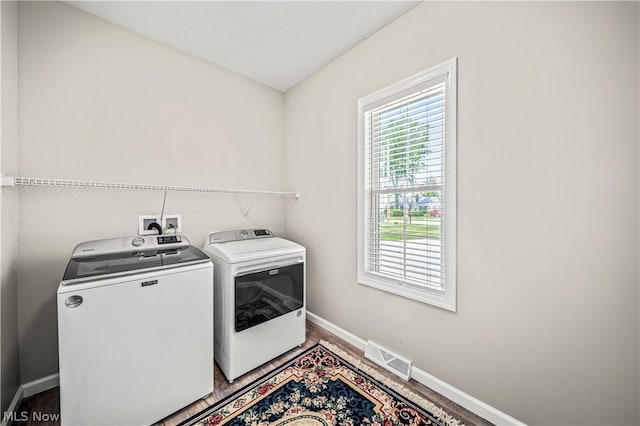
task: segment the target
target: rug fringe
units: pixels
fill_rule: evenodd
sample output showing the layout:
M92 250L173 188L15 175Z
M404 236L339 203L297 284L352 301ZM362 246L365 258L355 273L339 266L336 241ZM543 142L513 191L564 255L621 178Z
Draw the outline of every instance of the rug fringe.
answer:
M351 364L380 382L406 397L413 402L429 411L435 416L442 420L449 426L464 426L462 422L449 414L437 405L400 384L391 380L374 369L348 353L341 348L325 340L321 340L319 343Z

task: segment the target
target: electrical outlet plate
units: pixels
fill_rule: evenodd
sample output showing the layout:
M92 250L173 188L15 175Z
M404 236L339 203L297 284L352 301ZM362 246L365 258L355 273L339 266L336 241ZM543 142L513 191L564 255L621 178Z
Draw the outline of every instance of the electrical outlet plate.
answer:
M150 224L155 223L161 225L160 216L154 215L140 215L139 218L138 235L156 235L158 232L155 230L149 230L147 229Z
M182 224L181 215L177 214L165 214L162 219L162 228L164 233L169 233L172 229L176 233L182 232Z

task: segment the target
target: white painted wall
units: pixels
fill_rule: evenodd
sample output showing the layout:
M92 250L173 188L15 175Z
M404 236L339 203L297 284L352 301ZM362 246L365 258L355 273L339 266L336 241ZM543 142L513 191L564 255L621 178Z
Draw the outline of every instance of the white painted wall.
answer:
M5 412L20 385L19 376L17 293L18 216L19 203L17 191L10 188L2 188L0 195L0 367L0 412ZM18 69L17 44L18 4L12 1L2 1L0 5L0 162L0 173L12 175L17 172L17 79Z
M513 3L425 3L409 12L286 94L284 111L280 93L58 3L23 3L19 7L19 169L6 169L3 123L2 172L12 174L122 181L301 191L303 196L294 207L291 201L258 200L246 220L239 213L251 200L191 194L169 195L167 212L183 213L185 233L199 246L210 229L264 225L279 233L286 228L288 236L308 246L309 309L355 334L376 340L412 358L418 367L530 424L638 424L638 337L640 333L638 310L638 157L638 3ZM458 312L454 314L357 285L355 277L356 99L453 56L459 57L459 169ZM22 383L57 371L55 291L73 245L80 241L135 233L138 214L158 213L163 194L79 190L25 189L20 192L18 295ZM6 240L17 223L6 218L6 188L2 197L2 285L5 289Z
M280 190L284 189L283 94L60 3L21 2L19 12L19 175L245 189ZM55 293L73 246L81 241L137 234L138 214L160 214L163 194L98 190L26 189L20 190L19 273L20 364L22 383L57 372L57 333ZM229 195L171 194L167 198L166 213L182 213L184 232L196 246L201 246L210 230L238 227L271 227L277 234L284 231L284 213L293 201L257 199L247 219L239 212L250 205L250 198L237 199Z
M639 424L638 196L639 88L638 3L485 3L427 2L416 7L285 94L285 115L287 186L304 194L287 220L287 236L308 247L308 304L311 311L356 335L373 340L411 358L419 368L529 424L566 425L570 424L617 425ZM458 313L452 313L356 284L356 102L358 98L457 55L458 59Z

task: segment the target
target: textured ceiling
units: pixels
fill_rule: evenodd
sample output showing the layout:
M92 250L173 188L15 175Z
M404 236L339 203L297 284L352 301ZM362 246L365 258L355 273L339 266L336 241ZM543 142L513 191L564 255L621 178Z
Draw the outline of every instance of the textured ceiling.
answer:
M321 1L297 2L261 1L248 2L242 1L67 1L66 3L110 22L164 43L283 92L289 89L420 2L399 1Z

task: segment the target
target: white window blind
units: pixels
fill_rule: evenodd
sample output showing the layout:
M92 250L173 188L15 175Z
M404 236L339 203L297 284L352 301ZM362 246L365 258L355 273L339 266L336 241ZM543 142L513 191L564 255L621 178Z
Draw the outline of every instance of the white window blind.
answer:
M455 265L447 265L455 260L455 239L447 238L450 231L455 238L455 127L451 125L455 118L450 103L455 104L453 81L455 70L455 59L361 99L359 103L361 158L360 169L361 173L359 209L359 278L361 282L455 310Z

